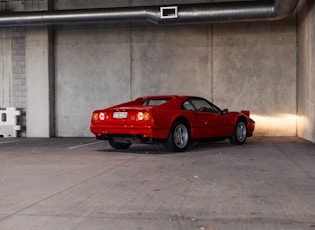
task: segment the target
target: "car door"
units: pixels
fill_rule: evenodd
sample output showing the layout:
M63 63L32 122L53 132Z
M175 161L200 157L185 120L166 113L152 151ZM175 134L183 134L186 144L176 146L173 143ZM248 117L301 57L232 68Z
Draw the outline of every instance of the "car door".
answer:
M231 135L231 130L233 130L233 122L230 115L229 114L215 113L209 113L207 116L207 137L211 138L218 137L226 137Z
M190 120L192 127L192 132L191 134L193 139L204 138L207 134L208 115L206 113L197 110L193 102L194 98L193 100L189 99L190 100L185 101L182 106L183 109L189 111L190 116Z
M196 117L198 126L199 134L199 138L211 138L218 137L229 136L231 131L231 127L233 124L231 117L227 114L223 114L221 110L206 100L202 98L194 98L189 102L195 107L194 116Z

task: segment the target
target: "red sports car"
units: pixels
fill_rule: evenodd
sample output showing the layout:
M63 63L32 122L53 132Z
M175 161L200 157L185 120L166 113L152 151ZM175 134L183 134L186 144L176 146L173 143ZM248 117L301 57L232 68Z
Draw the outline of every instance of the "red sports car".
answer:
M134 141L139 140L144 143L150 144L157 143L165 143L169 150L174 151L184 151L191 142L203 140L223 140L228 138L232 144L239 145L244 144L247 137L252 136L255 127L255 123L249 116L249 111L234 112L230 112L226 109L222 110L204 98L192 96L186 96L166 95L164 96L148 96L140 97L132 101L104 109L94 111L92 115L90 129L97 139L104 140L108 140L110 145L116 149L127 149Z

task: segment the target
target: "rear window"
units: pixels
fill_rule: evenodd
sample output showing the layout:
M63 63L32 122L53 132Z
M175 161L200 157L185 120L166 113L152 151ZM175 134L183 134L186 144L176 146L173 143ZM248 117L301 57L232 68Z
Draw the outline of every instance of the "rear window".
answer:
M143 104L141 105L156 106L160 105L170 100L170 98L160 99L160 98L158 99L148 99L144 100Z

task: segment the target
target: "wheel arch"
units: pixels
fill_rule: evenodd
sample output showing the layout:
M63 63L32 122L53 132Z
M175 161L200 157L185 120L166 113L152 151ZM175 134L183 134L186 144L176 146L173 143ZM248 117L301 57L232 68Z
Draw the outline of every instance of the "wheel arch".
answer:
M171 123L171 125L170 130L172 129L173 125L177 122L181 121L185 123L186 125L187 123L189 134L191 134L191 123L190 123L188 118L182 115L179 116L175 117L174 117ZM169 130L169 135L168 135L169 137L171 130L170 132Z
M246 124L244 125L247 125L247 120L245 116L240 115L237 120L237 121L235 122L242 121Z

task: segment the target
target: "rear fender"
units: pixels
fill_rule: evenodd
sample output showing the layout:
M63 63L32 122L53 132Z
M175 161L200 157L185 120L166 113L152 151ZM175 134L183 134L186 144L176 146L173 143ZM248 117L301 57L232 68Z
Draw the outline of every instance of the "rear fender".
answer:
M183 123L187 124L188 128L188 130L191 136L191 124L189 120L189 119L182 115L181 116L173 117L171 125L169 129L169 134L170 132L172 127L175 122L180 121L185 122Z
M173 112L171 109L168 114L166 109L162 111L160 110L151 110L151 111L155 126L156 127L154 128L167 130L168 133L167 136L168 137L173 124L177 121L179 120L183 120L189 127L189 132L191 132L191 124L188 118L182 114L172 114Z

